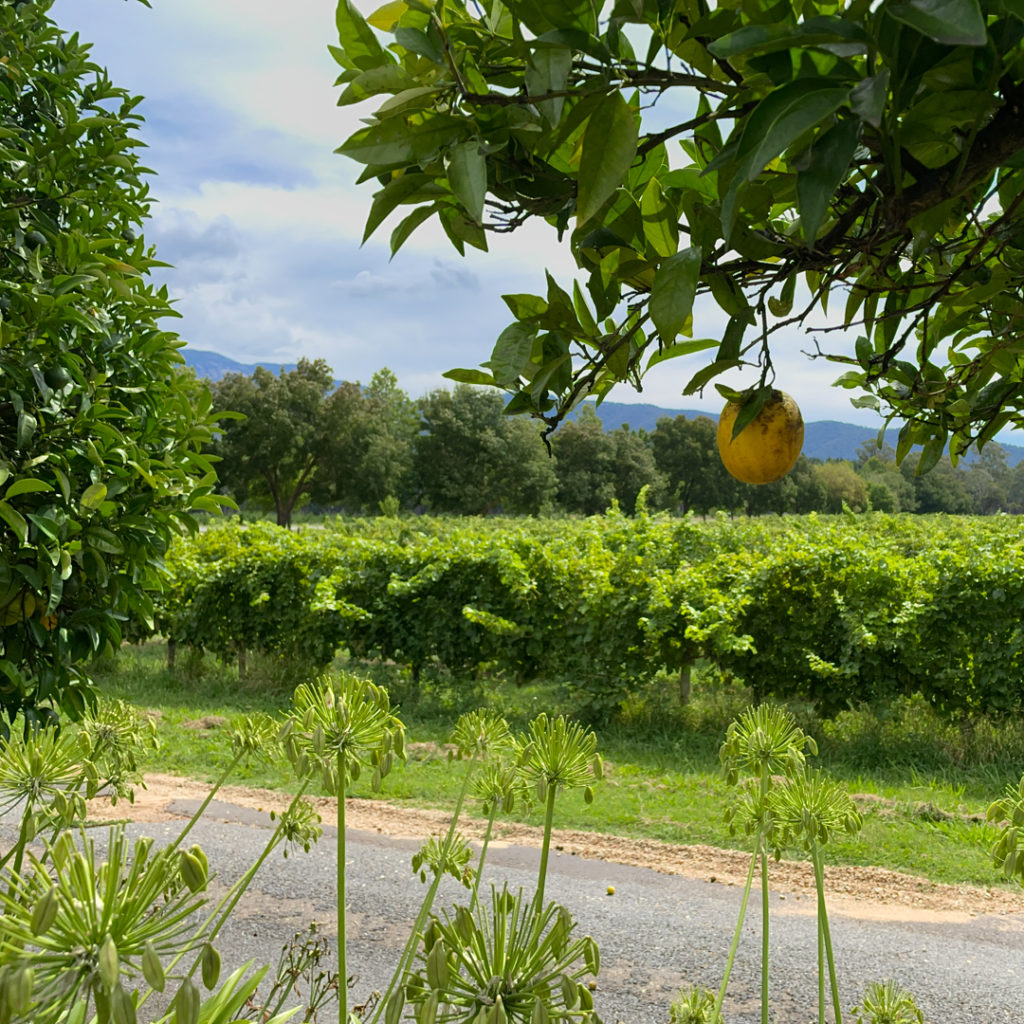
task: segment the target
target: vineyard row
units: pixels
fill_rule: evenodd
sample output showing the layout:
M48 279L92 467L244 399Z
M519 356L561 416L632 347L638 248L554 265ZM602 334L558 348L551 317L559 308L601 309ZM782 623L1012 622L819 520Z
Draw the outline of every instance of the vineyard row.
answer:
M811 699L826 713L857 702L918 691L945 711L1011 711L1021 704L1024 655L1024 545L1016 519L868 516L696 521L612 515L590 519L525 521L363 520L295 533L264 524L216 526L177 544L168 560L173 581L159 602L155 628L172 641L228 657L242 650L278 654L323 667L341 647L360 657L388 659L418 671L431 664L462 672L484 666L513 677L565 680L595 716L612 711L637 686L665 673L685 679L695 659L708 659L748 684L758 697Z

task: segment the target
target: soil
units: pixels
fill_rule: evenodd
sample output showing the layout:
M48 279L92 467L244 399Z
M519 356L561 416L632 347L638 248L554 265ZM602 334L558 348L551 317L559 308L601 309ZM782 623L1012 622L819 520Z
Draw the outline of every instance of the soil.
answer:
M1024 891L942 884L884 869L871 867L833 866L825 870L830 912L864 918L956 922L982 915L1024 914ZM556 830L551 841L560 854L602 860L729 886L743 886L750 865L748 854L702 845L687 846L577 831ZM128 819L145 822L187 817L182 802L204 799L210 788L205 785L171 775L147 775L144 788L137 788L133 805L95 800L89 810L93 819ZM346 823L349 828L401 838L423 839L448 827L449 819L444 812L400 806L381 801L353 799L346 803ZM794 912L813 912L807 897L814 895L813 875L808 862L784 861L771 866L772 888L782 900L792 896ZM217 802L267 812L284 810L288 795L269 790L224 786L217 795ZM540 846L541 829L513 823L501 826L493 840L507 845ZM326 798L311 799L326 825L336 824L335 802ZM481 838L484 822L467 819L461 830L468 839Z

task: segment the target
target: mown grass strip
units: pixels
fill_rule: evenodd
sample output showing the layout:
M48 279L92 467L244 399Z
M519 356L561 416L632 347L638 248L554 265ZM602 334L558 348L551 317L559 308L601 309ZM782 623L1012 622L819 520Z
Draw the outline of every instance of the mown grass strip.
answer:
M1012 760L1021 747L1020 731L1011 723L1003 723L1002 763L956 766L915 763L925 743L920 709L915 709L917 733L907 729L902 750L891 734L886 751L874 751L875 769L867 772L860 743L869 744L887 717L860 710L858 721L867 738L846 737L846 745L824 739L822 763L850 790L864 817L864 828L857 836L837 839L829 849L833 863L884 867L947 883L995 887L1001 884L988 855L997 831L983 819L986 808L1020 772L1024 759ZM608 772L591 806L572 793L560 805L559 826L676 843L742 848L723 820L728 793L716 754L728 720L749 696L702 684L698 675L691 703L675 723L663 714L644 723L640 705L632 710L632 719L597 731ZM142 769L209 780L231 759L224 727L235 717L258 710L274 714L288 705L290 686L266 671L240 683L232 668L209 659L183 658L173 673L164 666L164 646L155 643L125 649L118 658L97 666L102 692L158 713L159 749L147 757ZM378 682L391 683L404 702L402 717L408 729L410 759L387 778L382 798L390 801L443 809L454 806L458 779L448 768L445 742L458 713L485 700L503 711L517 727L558 698L556 688L509 686L498 681L436 680L421 683L419 699L410 699L410 681L392 667L360 666ZM235 783L288 791L292 779L284 762L243 769ZM353 787L352 796L371 798L370 785L362 780ZM519 820L539 825L538 809ZM930 728L949 729L937 719Z

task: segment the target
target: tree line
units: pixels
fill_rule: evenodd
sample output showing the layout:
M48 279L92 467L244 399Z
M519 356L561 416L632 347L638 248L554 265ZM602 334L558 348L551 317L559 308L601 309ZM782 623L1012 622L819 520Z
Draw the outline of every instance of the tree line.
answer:
M854 460L816 460L801 456L791 474L774 484L754 487L737 482L725 470L718 455L714 423L709 417L664 417L651 432L623 427L606 432L595 408L587 404L544 443L537 422L508 415L499 393L462 384L411 399L386 367L374 374L368 385L347 381L338 384L326 361L302 359L293 370L233 373L209 384L221 427L212 444L223 491L248 510L274 510L279 525L290 525L294 511L305 506L356 513L414 510L443 514L539 513L600 514L614 503L631 515L642 489L649 508L706 514L719 510L747 514L859 511L983 514L1024 511L1024 463L1010 468L1004 450L992 444L976 460L953 467L946 458L921 477L914 474L913 459L897 465L893 449L865 443Z

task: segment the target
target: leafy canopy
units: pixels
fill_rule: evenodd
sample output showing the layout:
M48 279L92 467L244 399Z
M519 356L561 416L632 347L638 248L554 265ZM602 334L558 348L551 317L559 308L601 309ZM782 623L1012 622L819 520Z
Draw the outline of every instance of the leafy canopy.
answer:
M139 99L114 86L76 35L65 36L48 16L50 2L0 4L0 734L22 712L26 723L62 711L79 716L93 697L84 664L95 652L120 643L124 621L152 622L152 592L161 586L164 554L172 536L195 525L192 509L215 509L213 463L201 450L211 435L210 395L182 371L181 341L160 326L160 319L174 315L165 289L154 285L148 275L159 263L139 233L149 208L148 184L136 153Z
M528 0L395 0L364 19L348 0L337 6L340 105L372 100L378 109L338 150L365 166L360 180L377 182L365 235L402 208L390 245L396 251L421 222L436 216L454 246L486 249L488 232L512 231L533 217L552 224L578 264L578 280L563 288L549 274L546 295L506 295L513 317L482 370L451 371L456 380L495 385L511 393L510 411L534 413L553 427L583 396L603 396L620 380L639 387L646 372L666 359L704 351L706 362L684 388L693 394L726 370L753 365L760 373L746 416L754 417L773 380L772 350L802 329L813 330L816 350L850 367L838 384L868 393L855 400L905 420L898 455L923 443L922 471L937 462L948 440L953 457L1024 419L1021 294L1024 283L1024 4L1019 0L925 0L826 2L815 0ZM858 335L854 355L840 342L847 329Z

